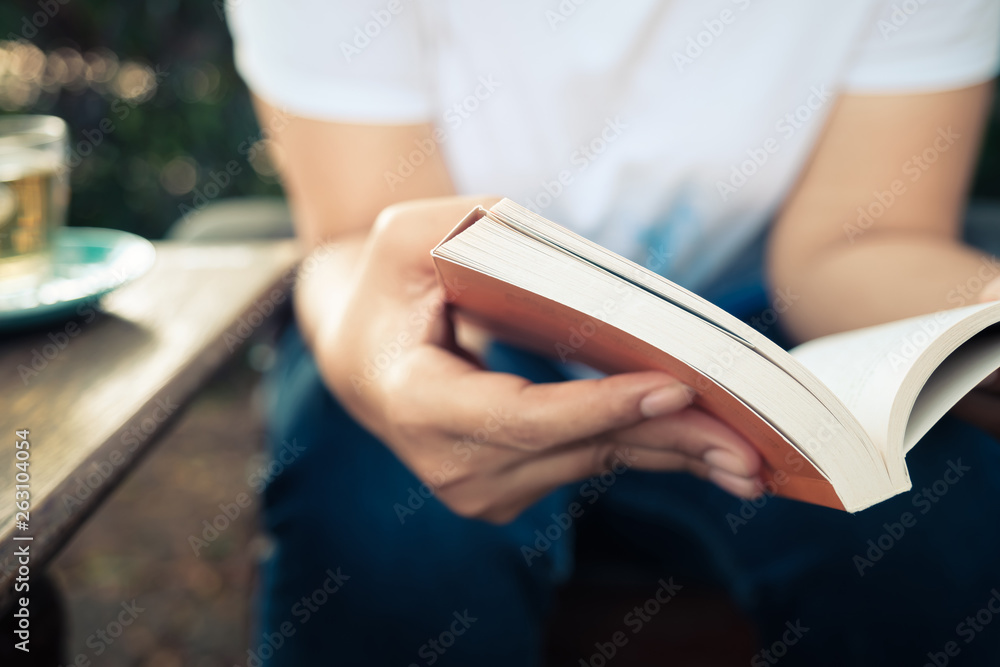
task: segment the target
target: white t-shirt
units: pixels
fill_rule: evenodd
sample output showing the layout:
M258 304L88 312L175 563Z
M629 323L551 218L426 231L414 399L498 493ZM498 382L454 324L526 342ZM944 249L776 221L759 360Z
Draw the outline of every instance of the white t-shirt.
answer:
M400 156L396 170L383 175L389 189L420 165L426 152L442 150L458 192L503 194L586 236L695 290L717 277L767 225L798 175L839 92L898 93L965 87L994 77L1000 60L1000 0L626 0L505 0L499 3L474 0L228 0L227 9L239 72L257 95L291 114L335 121L396 124L431 121L441 129L433 139Z

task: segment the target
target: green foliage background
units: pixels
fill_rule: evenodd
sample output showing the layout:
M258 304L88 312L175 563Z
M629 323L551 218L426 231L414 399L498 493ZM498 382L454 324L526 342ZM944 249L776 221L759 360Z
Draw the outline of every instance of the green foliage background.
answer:
M59 10L29 41L47 53L64 46L85 52L104 47L118 56L120 62L135 60L163 72L154 96L128 109L122 119L122 105L111 107L115 100L90 88L44 93L22 113L50 113L64 118L70 126L70 149L109 118L115 127L73 171L70 225L113 227L158 239L181 214L181 205L193 206L195 191L174 196L161 185L160 171L171 159L187 156L197 164L197 192L203 192L212 172L223 172L229 161L238 160L241 171L220 191L219 198L281 192L274 179L258 175L239 150L260 137L246 90L232 63L232 47L219 0L66 0L42 0ZM0 5L0 39L30 33L23 21L43 10L38 0L5 0ZM211 94L195 101L189 91L192 76L206 66L218 74L218 81Z
M47 53L64 46L82 52L105 48L117 55L121 63L132 59L164 72L154 95L120 119L113 109L114 97L86 87L45 92L20 112L57 114L68 121L72 146L107 118L114 120L114 130L74 169L70 224L120 228L157 239L180 216L183 206L193 206L196 193L203 193L212 173L224 171L226 163L237 159L241 171L220 191L219 198L281 192L273 176L256 172L246 160L245 147L260 137L245 88L233 68L230 40L219 0L5 0L0 6L0 40L12 34L23 36ZM1000 112L995 105L972 195L1000 200ZM161 169L177 157L197 165L195 190L173 195L162 185ZM211 93L195 100L188 90L191 78L206 68L219 76ZM45 9L56 14L32 35L29 19Z

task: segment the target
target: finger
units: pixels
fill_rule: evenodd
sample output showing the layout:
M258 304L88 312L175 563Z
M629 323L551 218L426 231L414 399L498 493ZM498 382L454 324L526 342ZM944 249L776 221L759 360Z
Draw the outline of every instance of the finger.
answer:
M677 451L636 447L619 447L613 441L587 447L563 447L547 451L527 461L521 460L516 467L485 482L481 479L463 489L453 489L471 502L484 502L485 506L481 518L502 523L512 520L526 509L558 487L601 475L600 485L595 485L594 490L601 494L631 469L667 472L686 472L714 483L724 490L739 497L754 498L761 494L762 484L756 475L745 477L714 468L702 460ZM507 500L492 504L488 502L488 498L507 498Z
M629 448L634 458L632 468L643 470L671 472L685 472L714 483L722 489L735 496L750 499L758 497L763 493L763 483L757 474L748 475L736 474L707 463L703 460L673 451L642 448Z
M760 497L763 492L763 486L760 480L756 479L751 479L737 475L732 474L724 470L717 468L712 468L708 474L708 480L714 483L719 487L730 494L740 498L752 499Z
M505 487L519 489L518 499L538 499L559 486L611 471L616 477L630 469L667 472L686 472L717 483L726 491L742 497L757 497L760 488L759 469L759 455L744 442L741 446L749 448L751 462L741 462L739 466L720 467L712 456L705 456L706 452L730 451L710 447L706 449L682 447L668 448L659 443L651 447L637 442L635 438L623 440L620 432L613 438L596 439L583 446L572 444L546 450L527 460L521 459L511 466L504 480ZM710 429L714 423L723 430L729 431L708 415L690 408L682 413L693 428L700 432ZM730 432L730 438L739 438Z
M467 362L435 346L425 345L405 357L395 394L408 396L409 409L418 411L427 422L444 426L454 434L467 433L482 427L484 419L492 415L497 432L494 442L530 451L593 437L610 430L626 427L643 421L647 416L678 412L689 406L694 392L668 374L656 371L622 374L599 379L536 384L512 374L480 371Z
M615 450L614 443L608 442L598 446L562 446L520 461L515 465L485 481L481 479L463 489L451 489L464 496L467 501L485 503L481 517L494 522L508 522L559 487L607 473L611 475L610 482L607 474L594 489L601 494L622 475L634 466L649 470L691 471L703 477L709 473L703 463L676 452L658 451L637 453L633 450ZM491 504L490 498L499 499Z
M696 407L691 407L673 415L645 421L610 434L620 445L679 452L693 459L705 462L708 466L721 469L742 477L753 477L758 473L761 465L761 457L751 444L718 419Z
M476 195L472 196L450 196L406 201L394 204L381 211L372 228L369 246L374 258L392 259L394 266L414 266L420 269L429 268L433 271L428 253L471 211L477 206L489 207L499 201L500 197ZM384 271L388 265L381 266Z

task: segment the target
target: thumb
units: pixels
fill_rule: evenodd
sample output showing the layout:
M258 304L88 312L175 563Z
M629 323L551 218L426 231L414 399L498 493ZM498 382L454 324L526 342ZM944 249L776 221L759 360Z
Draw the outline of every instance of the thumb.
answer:
M483 418L492 409L504 417L494 440L520 449L535 450L595 437L608 431L627 427L647 419L679 412L691 405L695 391L667 373L656 371L626 373L600 378L536 384L515 375L482 371L436 346L423 346L406 357L405 368L397 377L407 387L402 387L425 419L454 433L470 433L480 426Z

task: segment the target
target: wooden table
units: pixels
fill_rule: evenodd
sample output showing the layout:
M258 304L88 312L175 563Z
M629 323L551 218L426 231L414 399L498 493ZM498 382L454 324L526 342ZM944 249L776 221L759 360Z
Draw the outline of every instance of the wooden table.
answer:
M31 333L4 338L0 345L0 613L11 602L18 566L14 551L29 544L31 576L40 575L43 567L146 452L168 424L218 368L255 332L275 324L276 313L287 312L298 252L292 241L215 245L196 245L171 242L158 244L156 263L147 275L101 300L100 313L86 311L72 323L58 323ZM29 429L30 514L27 531L17 529L15 515L15 431Z

